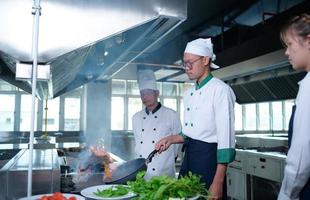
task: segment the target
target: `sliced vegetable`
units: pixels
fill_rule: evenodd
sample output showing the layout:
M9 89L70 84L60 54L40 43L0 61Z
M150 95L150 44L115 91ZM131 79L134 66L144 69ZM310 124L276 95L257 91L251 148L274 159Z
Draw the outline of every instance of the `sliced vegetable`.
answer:
M155 176L151 178L151 179L147 181L143 178L146 172L140 172L137 176L135 181L132 181L127 183L130 187L133 192L140 196L136 199L143 200L167 200L170 198L178 198L184 199L199 196L206 199L208 198L208 193L206 189L204 184L200 182L200 177L189 173L189 175L179 179L175 179L167 176Z
M100 197L116 197L123 196L129 193L129 188L125 187L127 186L119 185L115 185L117 186L111 186L110 188L101 190L97 189L97 192L94 192L94 194Z
M45 195L39 198L39 200L76 200L76 197L72 196L73 197L66 198L63 194L59 192L56 192L51 195Z

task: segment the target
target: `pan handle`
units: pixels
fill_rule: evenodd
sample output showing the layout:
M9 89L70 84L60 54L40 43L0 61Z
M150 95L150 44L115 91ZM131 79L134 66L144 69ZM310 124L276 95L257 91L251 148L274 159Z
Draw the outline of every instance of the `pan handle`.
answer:
M159 151L155 149L155 150L152 151L149 155L146 160L146 164L150 163L152 160L152 159L154 156L154 155Z

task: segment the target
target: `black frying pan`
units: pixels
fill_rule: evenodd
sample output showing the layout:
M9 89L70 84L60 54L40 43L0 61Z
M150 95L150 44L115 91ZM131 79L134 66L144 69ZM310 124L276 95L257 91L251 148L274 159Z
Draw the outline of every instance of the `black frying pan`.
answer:
M154 155L159 151L157 150L153 150L146 159L144 158L140 158L134 159L124 163L117 167L117 168L112 174L112 179L110 180L105 180L104 182L107 184L126 184L128 180L129 181L135 180L136 178L137 173L139 172L147 169L147 164L151 162Z

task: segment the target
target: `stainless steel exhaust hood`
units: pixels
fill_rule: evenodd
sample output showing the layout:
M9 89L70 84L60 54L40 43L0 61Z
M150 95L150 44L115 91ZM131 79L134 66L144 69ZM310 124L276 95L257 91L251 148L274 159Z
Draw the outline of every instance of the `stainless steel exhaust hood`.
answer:
M103 80L108 80L117 72L139 56L143 56L143 53L186 19L187 11L187 0L181 0L112 0L66 0L42 0L39 34L39 49L38 60L39 64L49 64L51 68L51 79L47 82L38 82L38 95L42 98L52 98L78 87L85 83L95 80L100 76ZM32 22L33 18L31 14L32 0L2 0L0 6L0 78L9 82L29 92L31 87L28 82L15 80L16 63L31 63L31 46Z

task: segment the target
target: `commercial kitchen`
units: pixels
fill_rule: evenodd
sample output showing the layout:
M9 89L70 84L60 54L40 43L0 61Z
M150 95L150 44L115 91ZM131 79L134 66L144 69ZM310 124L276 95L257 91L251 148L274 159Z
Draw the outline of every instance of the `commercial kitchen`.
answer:
M176 111L183 124L184 116L183 92L196 83L189 80L181 64L186 43L197 38L211 38L214 45L215 63L221 68L212 70L212 75L228 84L236 95L235 112L236 156L233 162L228 165L226 176L227 194L230 199L243 200L277 199L283 178L288 148L288 135L289 121L298 90L298 82L304 78L307 73L294 70L289 62L279 35L280 26L289 18L302 13L309 12L310 4L307 0L152 0L145 1L139 0L77 0L73 1L53 0L1 0L0 6L0 200L9 200L18 199L30 195L47 194L55 192L78 194L87 187L102 184L103 169L94 165L91 173L77 178L77 164L95 163L96 159L86 150L92 145L102 146L109 154L114 162L127 162L135 159L135 144L132 128L132 116L143 108L137 81L137 69L151 69L155 73L161 104ZM183 157L183 153L180 148L176 162L177 176Z

